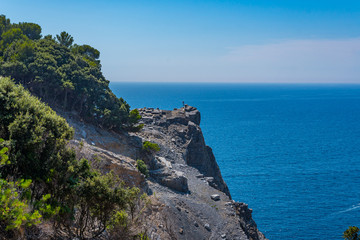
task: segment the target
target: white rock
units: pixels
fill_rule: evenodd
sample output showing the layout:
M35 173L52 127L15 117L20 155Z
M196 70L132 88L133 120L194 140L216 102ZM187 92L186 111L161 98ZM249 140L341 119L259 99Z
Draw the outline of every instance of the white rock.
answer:
M211 199L215 201L219 201L220 199L220 195L216 194L212 194L214 195L211 195Z

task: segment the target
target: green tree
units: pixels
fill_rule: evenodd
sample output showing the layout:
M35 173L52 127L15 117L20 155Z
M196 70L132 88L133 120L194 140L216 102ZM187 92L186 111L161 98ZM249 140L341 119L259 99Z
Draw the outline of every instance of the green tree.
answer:
M61 169L68 164L67 161L70 161L68 151L65 147L66 141L72 138L73 134L73 129L69 127L65 120L57 115L51 108L42 103L36 98L30 95L30 93L20 86L16 86L11 80L2 78L0 82L0 105L3 106L0 110L0 136L5 139L11 150L9 156L10 164L5 166L1 170L2 176L12 176L18 178L33 179L36 183L45 182L50 176L53 169ZM40 189L44 190L44 186L39 186L39 191L36 195L39 197L43 195Z
M137 169L143 174L147 177L149 176L149 171L146 164L145 165L144 161L140 160L137 160Z
M0 39L1 41L1 37L2 33L3 33L10 29L12 25L11 24L10 19L7 19L5 15L0 15Z
M14 237L14 235L20 235L19 229L26 226L36 225L36 224L40 223L40 218L42 217L38 210L33 211L29 211L30 207L26 198L27 190L31 184L31 180L24 180L22 179L16 182L7 181L7 180L0 178L0 212L3 214L0 214L0 235L5 236L9 238ZM7 146L0 149L0 168L10 163L7 156L8 150ZM4 140L0 138L0 143L4 143Z
M41 37L41 26L31 23L25 23L11 24L9 19L2 15L0 18L1 35L0 40L0 74L4 76L8 76L14 79L16 83L21 83L34 94L39 97L53 107L59 107L65 110L73 111L77 111L82 118L87 122L93 123L107 129L117 131L139 131L143 125L137 125L141 117L136 110L130 111L130 107L124 99L116 97L109 88L109 81L105 79L101 71L101 66L99 58L100 52L96 49L88 45L73 45L73 39L68 33L63 32L56 36L56 40L49 36Z
M147 141L144 141L143 144L142 150L148 153L154 153L161 150L160 149L160 148L158 144Z
M73 43L74 40L72 36L66 32L64 31L59 34L61 35L56 35L56 38L60 44L66 47L70 47Z
M38 24L33 23L21 22L23 23L15 24L14 23L14 27L17 27L21 29L24 35L26 35L29 39L33 40L37 40L41 38L41 33L42 29L41 28Z
M139 203L139 197L140 190L136 188L126 188L113 173L102 175L91 167L86 159L77 160L74 150L67 148L67 141L73 137L73 129L49 107L33 96L21 86L17 85L8 78L0 78L0 135L4 140L1 144L0 158L3 164L0 168L1 177L9 179L16 179L15 183L0 179L0 208L10 209L9 215L3 214L4 219L0 219L0 225L5 229L18 229L19 227L38 223L42 216L54 222L56 233L67 231L67 237L71 238L90 239L95 238L101 234L107 229L120 227L124 232L128 230L128 222L126 212L130 212L132 217ZM130 233L123 232L121 238Z
M29 39L25 36L20 28L12 28L2 33L1 37L0 46L0 53L3 53L6 48L12 43L18 40L25 40Z
M83 56L85 60L91 66L97 67L100 63L100 61L98 60L100 56L100 52L96 49L88 45L79 45L75 44L71 49L71 50L75 55L79 55Z
M349 227L343 234L343 238L347 240L360 240L359 229L358 227L354 226L349 226Z
M31 181L26 181L22 180L17 182L10 182L0 178L0 212L3 214L0 214L0 233L2 236L6 236L10 238L20 234L18 230L23 227L28 226L39 224L42 216L38 210L33 211L29 211L29 206L28 201L22 197L22 193L31 185Z

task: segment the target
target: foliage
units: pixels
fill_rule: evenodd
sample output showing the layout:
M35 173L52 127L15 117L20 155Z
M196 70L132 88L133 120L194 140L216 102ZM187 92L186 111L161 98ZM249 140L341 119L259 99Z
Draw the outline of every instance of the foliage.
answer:
M0 185L3 190L0 201L0 208L11 209L8 216L3 212L4 219L0 219L2 226L9 229L38 223L41 217L52 221L57 233L66 233L69 238L89 239L98 237L107 229L123 229L124 234L128 234L129 225L134 219L134 214L141 200L139 188L126 188L113 173L102 175L97 171L93 170L86 159L78 160L73 149L67 148L67 142L73 137L73 130L62 117L58 116L51 108L29 93L24 87L17 85L8 78L0 78L0 137L5 139L1 143L0 155L1 159L0 174L4 179L15 179L15 183L0 179ZM133 218L128 222L128 212Z
M137 234L135 239L144 240L150 240L150 238L145 234L147 233L139 233L138 236Z
M137 169L143 174L147 177L149 176L149 171L146 164L145 165L144 161L140 160L137 160Z
M68 48L72 45L74 40L72 36L66 32L64 31L59 34L61 35L56 35L56 38L60 44Z
M127 125L126 130L134 132L138 132L139 131L143 128L144 124L137 124L141 118L141 115L140 115L138 110L136 109L132 109L134 110L130 111L129 118Z
M354 226L349 226L349 227L343 234L343 238L349 240L360 240L359 229L358 227Z
M31 183L31 180L26 180L22 179L16 182L7 181L7 180L0 178L0 231L1 235L6 235L8 238L15 234L21 227L34 225L40 223L40 218L42 217L38 210L33 211L29 211L28 199L26 197L29 193L28 189ZM7 155L8 149L7 147L3 147L0 151L0 167L1 167L9 163ZM0 139L0 144L5 140Z
M112 224L112 222L118 213L125 210L127 206L128 200L126 196L128 190L114 178L113 174L102 175L95 171L88 169L88 176L79 178L77 183L72 190L73 193L69 195L72 199L66 207L71 211L62 211L61 214L63 221L59 221L56 227L59 231L61 229L67 231L69 236L78 237L82 239L87 238L95 238L105 231L108 226ZM70 222L69 219L73 219Z
M150 153L156 152L161 150L160 149L160 148L158 144L147 141L144 141L142 149L143 149L143 151Z
M62 32L54 38L50 34L41 39L41 27L33 23L27 23L11 24L9 20L4 15L0 15L0 75L9 76L14 79L15 83L20 83L34 94L51 105L61 107L67 111L76 111L85 121L94 123L104 128L119 131L123 130L134 131L139 131L142 127L137 124L140 118L141 118L137 111L130 111L130 107L124 99L116 97L109 88L109 81L105 79L101 71L101 66L99 58L100 52L96 49L88 45L81 45L73 44L74 40L72 36L66 32Z
M6 164L7 164L11 163L8 161L8 154L7 156L8 148L6 147L4 147L0 149L0 167ZM4 142L4 141L1 137L0 140L0 144Z
M63 169L69 162L74 161L65 146L67 140L71 139L73 135L73 129L69 127L65 120L57 115L51 108L42 103L22 87L16 85L8 79L3 78L0 82L0 104L2 107L0 110L0 136L8 141L5 142L10 147L9 158L10 164L2 167L1 172L4 177L9 175L16 178L32 179L37 182L41 182L46 183L46 180ZM39 192L38 197L44 194ZM44 189L42 185L39 189Z
M31 182L30 180L23 180L15 182L10 182L0 178L0 228L2 232L17 229L21 228L19 227L29 226L40 223L40 218L42 217L38 210L31 212L29 210L28 200L21 198L22 192L28 188Z

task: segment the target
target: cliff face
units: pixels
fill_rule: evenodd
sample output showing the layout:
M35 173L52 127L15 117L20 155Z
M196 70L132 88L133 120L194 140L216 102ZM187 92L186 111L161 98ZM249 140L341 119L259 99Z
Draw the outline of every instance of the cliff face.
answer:
M155 109L139 109L140 115L142 115L145 126L144 130L138 134L138 135L144 139L158 143L162 149L158 156L164 158L173 164L178 164L187 165L196 168L203 176L210 185L226 194L231 198L229 190L221 175L220 169L217 164L211 148L205 144L204 138L201 130L199 126L200 122L200 112L195 108L187 105L185 108L177 109L172 111L168 111Z
M200 127L200 113L195 107L186 106L172 111L146 108L139 109L144 125L143 130L135 134L121 134L111 133L89 125L84 124L70 116L64 115L75 129L77 139L71 143L78 149L78 154L94 161L100 159L100 167L105 172L112 170L119 174L128 185L134 185L140 187L155 199L155 203L151 210L147 212L147 221L143 224L151 239L260 239L266 239L257 228L256 224L251 215L252 210L245 204L232 201L229 190L222 177L214 156L210 147L206 146ZM150 141L158 144L161 150L155 154L145 156L141 150L143 141ZM138 158L144 159L150 169L150 176L147 180L136 170L135 163ZM86 142L83 147L79 147L79 140Z

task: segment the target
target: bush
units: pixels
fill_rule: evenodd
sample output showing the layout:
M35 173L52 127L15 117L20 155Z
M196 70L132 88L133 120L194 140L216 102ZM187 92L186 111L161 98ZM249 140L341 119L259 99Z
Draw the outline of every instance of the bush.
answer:
M347 240L360 240L360 235L358 234L359 230L359 228L355 226L349 226L349 227L343 234L343 238Z
M154 153L155 152L160 151L160 148L158 144L147 141L146 140L143 144L143 148L142 146L143 151L150 153Z
M73 149L69 149L67 144L73 135L73 130L62 117L58 116L53 110L31 94L21 86L15 84L7 78L0 78L0 136L4 141L0 140L0 214L0 231L15 230L22 227L38 223L41 216L54 222L55 233L59 233L61 238L71 239L75 238L84 239L92 239L97 237L113 224L127 231L126 222L126 212L130 212L133 217L140 200L138 188L126 188L113 173L102 175L91 167L86 159L78 160ZM15 182L9 182L3 179L10 179ZM118 239L123 239L121 234Z
M0 235L5 236L9 238L16 237L13 235L21 235L19 229L24 227L28 227L32 225L40 224L41 215L38 210L30 211L30 207L28 203L28 197L29 193L30 193L28 189L31 184L31 180L26 180L22 179L16 182L7 181L7 180L0 178ZM0 167L9 164L7 154L8 149L4 146L0 151ZM0 144L4 140L0 139Z
M144 126L144 124L138 124L139 120L142 118L137 109L134 109L130 111L128 123L126 128L125 129L131 132L137 132L141 130Z
M42 191L52 187L56 188L49 179L57 175L60 176L66 175L67 168L76 161L75 156L66 146L67 140L71 139L74 132L72 128L67 124L66 120L56 114L53 110L31 94L21 86L16 85L10 80L6 78L1 78L0 83L0 124L0 137L5 140L4 145L9 148L8 158L9 164L5 165L0 169L0 174L5 178L10 177L29 179L33 180L36 190L37 200L44 195ZM46 183L46 186L39 186L38 183Z
M145 165L144 161L140 160L137 160L137 169L143 174L147 177L149 176L149 171L146 164Z
M0 229L6 231L19 229L24 226L29 226L40 223L41 214L36 210L30 213L29 209L28 200L22 198L24 197L22 191L26 190L30 185L31 181L27 180L23 180L16 182L9 182L3 179L0 179L0 212L2 213L0 216Z

